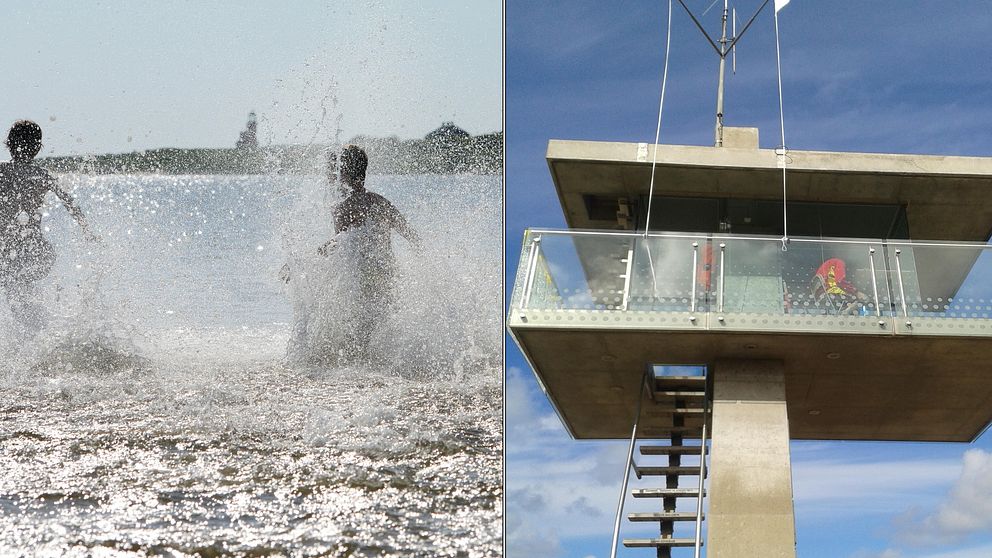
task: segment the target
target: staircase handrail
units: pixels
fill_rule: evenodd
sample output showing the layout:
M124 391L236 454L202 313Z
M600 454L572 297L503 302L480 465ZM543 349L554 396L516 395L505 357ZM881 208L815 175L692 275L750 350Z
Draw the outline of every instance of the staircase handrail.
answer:
M704 389L703 416L703 422L701 436L700 465L697 502L695 534L694 551L694 558L700 558L701 539L703 510L704 481L706 473L707 439L707 427L709 419L710 410L709 389Z
M640 417L643 398L643 391L647 384L648 371L645 371L638 394L637 401L637 408L634 420L633 425L630 443L628 450L623 480L618 503L613 535L610 558L616 558L618 544L621 519L629 481L630 471L633 464L633 454L637 436L638 425Z

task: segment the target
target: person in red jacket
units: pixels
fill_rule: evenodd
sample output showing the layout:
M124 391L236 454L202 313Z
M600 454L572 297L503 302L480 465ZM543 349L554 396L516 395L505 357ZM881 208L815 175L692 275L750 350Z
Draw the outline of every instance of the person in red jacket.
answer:
M847 279L846 263L841 259L836 257L825 260L815 273L813 292L815 300L826 300L842 314L858 314L868 297Z

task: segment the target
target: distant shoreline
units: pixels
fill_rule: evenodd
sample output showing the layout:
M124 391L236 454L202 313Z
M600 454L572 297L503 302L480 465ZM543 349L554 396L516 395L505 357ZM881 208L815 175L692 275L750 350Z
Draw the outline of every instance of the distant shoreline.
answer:
M330 145L316 144L308 147L300 145L283 145L252 148L166 148L118 154L43 157L36 161L41 166L56 173L197 175L202 174L291 174L298 175L323 174ZM503 166L503 132L469 137L428 137L424 139L406 140L390 138L357 137L348 142L363 146L369 154L369 174L475 174L482 175L501 174Z

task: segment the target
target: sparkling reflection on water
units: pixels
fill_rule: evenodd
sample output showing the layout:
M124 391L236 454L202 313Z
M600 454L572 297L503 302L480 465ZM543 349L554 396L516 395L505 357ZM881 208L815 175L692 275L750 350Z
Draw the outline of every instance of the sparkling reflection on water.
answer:
M101 276L105 310L128 325L124 329L98 321L51 334L61 340L34 352L24 368L5 358L0 371L0 556L496 556L501 554L500 390L495 359L477 360L475 366L405 372L396 368L293 368L282 363L289 332L287 308L269 305L255 313L241 306L230 310L237 318L224 321L223 305L213 297L210 316L182 298L187 284L144 275L143 286L158 284L158 292L114 283L114 269ZM277 300L279 285L243 267L260 263L233 256L246 242L225 243L209 236L183 256L216 269L227 268L232 288L252 292L256 298ZM459 261L472 267L462 281L486 290L490 275L477 261ZM278 221L270 215L246 227L227 227L227 235L267 239L258 222ZM11 351L9 317L0 316L0 349ZM107 351L105 337L123 331L135 334ZM429 223L433 217L409 202L412 222ZM498 325L491 340L473 337L473 346L498 347ZM498 244L493 243L494 263L491 276L498 277ZM477 335L472 327L442 334ZM63 253L71 248L71 233L65 233ZM122 263L123 276L138 268ZM282 258L271 254L273 267ZM474 330L489 331L485 322Z

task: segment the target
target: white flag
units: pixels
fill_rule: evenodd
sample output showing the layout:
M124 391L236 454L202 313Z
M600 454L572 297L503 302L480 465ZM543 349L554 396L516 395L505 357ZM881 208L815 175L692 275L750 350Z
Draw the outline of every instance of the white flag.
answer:
M776 14L789 3L790 0L774 0L774 5Z

